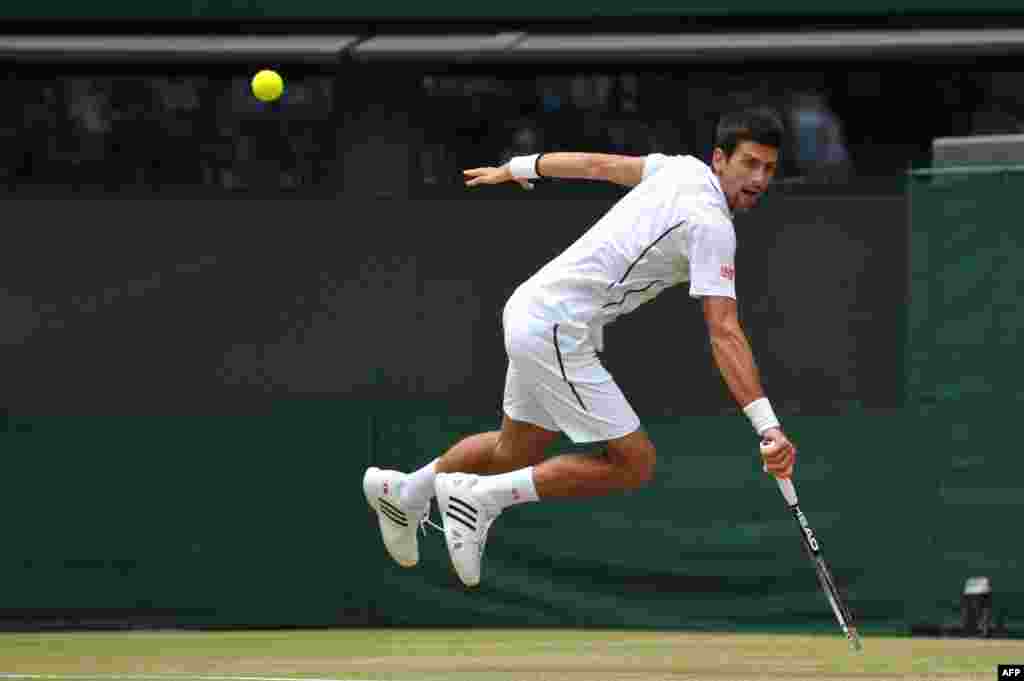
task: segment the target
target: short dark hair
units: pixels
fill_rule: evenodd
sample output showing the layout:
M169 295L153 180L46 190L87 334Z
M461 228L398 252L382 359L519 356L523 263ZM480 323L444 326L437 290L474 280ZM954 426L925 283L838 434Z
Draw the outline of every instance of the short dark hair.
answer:
M749 141L781 149L784 133L784 127L777 113L767 108L752 108L726 114L718 122L715 135L715 148L721 148L727 156L731 156L740 143Z

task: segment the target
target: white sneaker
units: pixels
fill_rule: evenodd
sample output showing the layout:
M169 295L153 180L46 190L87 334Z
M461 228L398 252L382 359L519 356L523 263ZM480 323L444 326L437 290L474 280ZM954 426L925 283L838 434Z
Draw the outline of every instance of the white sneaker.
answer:
M418 564L419 559L417 530L430 508L429 500L423 508L411 509L404 507L400 501L400 494L406 475L402 472L371 467L366 471L363 481L363 488L369 506L377 513L383 542L389 554L402 567L412 567Z
M476 586L480 583L481 564L488 531L500 511L492 512L493 506L486 504L472 491L479 480L479 475L456 474L438 474L435 479L435 489L442 520L447 545L453 566L461 581L467 586Z

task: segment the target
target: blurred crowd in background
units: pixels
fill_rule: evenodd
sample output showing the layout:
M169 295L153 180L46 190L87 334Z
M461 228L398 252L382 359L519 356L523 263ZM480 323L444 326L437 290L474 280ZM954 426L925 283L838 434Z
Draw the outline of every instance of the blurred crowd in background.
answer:
M816 90L783 90L779 78L763 79L763 74L730 76L719 73L686 73L616 73L539 76L531 80L513 81L491 76L456 76L426 77L423 82L432 108L441 111L440 120L458 121L463 126L456 137L443 130L431 135L425 153L432 159L443 159L436 169L426 164L425 181L442 184L452 164L444 156L488 152L480 161L506 159L514 155L559 149L628 154L667 153L690 153L706 158L710 153L717 119L722 112L745 106L769 106L780 113L793 133L785 154L785 175L835 179L848 175L852 167L841 120L829 107L826 97ZM468 144L452 144L457 139L466 140Z
M459 185L461 168L501 162L513 155L559 149L635 154L688 152L707 158L717 115L728 109L756 103L779 110L791 132L783 155L782 180L830 184L859 176L897 175L926 159L933 136L1024 132L1024 108L1019 97L1024 73L946 70L937 79L928 74L893 76L880 70L819 73L648 70L518 75L445 72L417 76L394 85L408 90L397 98L409 107L406 120L418 133L393 142L406 145L410 182L423 188ZM346 151L353 143L345 128L359 93L339 84L340 75L287 73L287 91L283 101L265 105L250 95L247 74L166 76L157 74L50 74L12 69L0 81L12 106L0 108L0 186L19 188L41 185L103 190L197 188L223 192L258 190L343 192ZM365 125L356 134L369 134Z

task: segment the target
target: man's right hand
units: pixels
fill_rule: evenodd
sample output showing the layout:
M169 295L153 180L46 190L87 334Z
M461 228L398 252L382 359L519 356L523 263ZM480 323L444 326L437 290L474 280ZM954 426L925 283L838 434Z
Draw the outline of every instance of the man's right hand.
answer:
M780 478L790 478L795 464L797 450L782 431L778 428L771 428L762 433L761 448L761 453L766 472Z
M527 179L513 177L507 164L500 167L483 167L464 170L465 184L468 187L498 184L510 181L515 181L525 190L533 189L534 185Z

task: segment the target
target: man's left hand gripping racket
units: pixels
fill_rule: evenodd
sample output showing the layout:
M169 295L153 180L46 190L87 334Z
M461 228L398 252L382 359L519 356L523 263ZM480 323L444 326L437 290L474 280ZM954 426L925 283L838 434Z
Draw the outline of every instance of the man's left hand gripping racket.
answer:
M776 478L780 490L794 516L799 527L803 544L816 570L819 581L839 624L854 651L862 651L862 646L860 638L850 613L837 588L831 573L823 557L820 544L799 506L795 487L790 479Z

